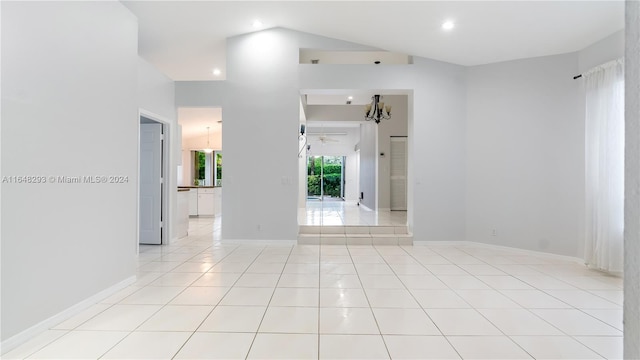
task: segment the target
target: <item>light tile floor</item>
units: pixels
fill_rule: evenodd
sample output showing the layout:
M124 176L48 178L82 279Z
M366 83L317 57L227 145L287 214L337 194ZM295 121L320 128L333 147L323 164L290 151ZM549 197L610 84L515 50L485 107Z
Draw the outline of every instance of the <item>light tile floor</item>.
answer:
M390 359L579 359L622 358L622 279L589 270L579 264L514 252L473 246L293 246L229 245L219 243L220 219L191 219L189 236L169 246L143 246L140 250L137 282L5 355L2 359L141 359Z
M299 225L331 226L352 225L368 226L385 225L393 225L402 226L407 224L407 211L392 211L386 210L374 211L368 210L360 206L355 203L342 201L327 201L309 200L306 204L306 208L298 210L298 221Z

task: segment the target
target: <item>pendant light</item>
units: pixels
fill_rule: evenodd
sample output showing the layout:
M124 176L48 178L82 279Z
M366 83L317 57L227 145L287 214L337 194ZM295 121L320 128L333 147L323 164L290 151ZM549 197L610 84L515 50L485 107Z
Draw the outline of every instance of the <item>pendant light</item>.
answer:
M210 146L209 140L210 136L209 135L209 131L210 127L207 127L207 147L204 149L202 150L206 153L212 153L214 151Z

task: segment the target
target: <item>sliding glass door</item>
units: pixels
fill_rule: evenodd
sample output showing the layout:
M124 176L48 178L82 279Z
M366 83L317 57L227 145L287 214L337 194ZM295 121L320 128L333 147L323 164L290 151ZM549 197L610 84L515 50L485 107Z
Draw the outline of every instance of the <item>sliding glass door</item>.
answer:
M344 156L317 156L309 155L307 159L307 195L308 200L319 200L323 201L332 200L344 200Z

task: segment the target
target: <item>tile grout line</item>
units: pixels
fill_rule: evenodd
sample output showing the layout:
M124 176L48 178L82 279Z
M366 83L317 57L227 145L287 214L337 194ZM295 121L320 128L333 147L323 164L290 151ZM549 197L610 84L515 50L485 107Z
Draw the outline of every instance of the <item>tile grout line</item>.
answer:
M576 310L616 330L620 331L620 330L584 311L585 308L579 308L574 306L546 291L552 289L542 289L535 286L525 280L519 279L511 274L508 275L530 286L534 289L546 295L551 297L560 302L565 304L574 310ZM572 337L575 336L567 333L543 318L530 309L525 307L516 301L510 298L513 301L517 303L524 309L546 323L555 328L566 336ZM575 286L554 276L543 273L540 273L556 280L567 284L570 286ZM567 310L562 308L540 308L537 310ZM476 257L472 254L470 254L462 248L460 251L464 252L473 257ZM537 269L531 268L530 264L525 264L523 265L536 271ZM502 293L501 289L497 289L493 288L505 296L509 297ZM589 292L582 289L576 287L577 290ZM506 291L510 289L502 289ZM484 260L480 259L478 260L482 261ZM477 280L481 281L483 280L479 279ZM517 288L512 290L518 290Z
M202 325L209 317L218 306L224 298L231 290L240 279L246 272L247 269L251 266L259 256L259 254L247 267L228 289L225 293L218 301L200 323L186 340L182 344L171 358L173 360L180 352L184 347L198 331L198 330ZM234 252L241 248L241 245L237 245L232 251L217 262L216 265L222 263L224 260L226 258L233 254ZM211 269L216 266L214 265ZM204 274L200 277L204 276Z
M168 302L163 305L156 311L148 317L132 330L128 332L129 333L107 350L100 356L97 358L99 359L103 358L107 353L113 349L137 330L141 326L167 306L174 299L184 292L188 286L186 286L182 291L171 298ZM172 360L191 337L195 331L194 331L178 350L171 358ZM228 254L218 262L218 263L235 251L236 251L238 247L236 247ZM205 249L201 251L201 253L209 250L211 248L210 246ZM148 285L144 286L143 288L147 287L151 287L149 283ZM130 304L133 305L146 305L144 304ZM158 305L156 304L145 304L148 305ZM130 296L134 294L135 292L129 295ZM167 274L171 272L172 271L168 271ZM121 300L127 299L125 298Z
M367 293L361 279L360 274L353 260L353 256L350 247L347 245L345 245L350 257L360 284L365 297L369 306L369 309L374 320L380 337L382 341L386 351L389 359L392 359L390 352L383 335L379 324L372 307Z
M117 305L123 300L130 296L131 296L149 285L150 283L143 286L138 289L130 294L127 295L121 299L117 302L110 304L106 304L109 306L103 310L87 319L74 327L58 338L53 341L48 343L44 346L33 352L29 355L27 357L31 356L45 347L50 345L61 338L74 331L112 331L110 330L85 330L77 329L81 326L111 308ZM97 358L101 358L112 349L120 343L132 333L136 330L131 331L123 331L129 333L126 335L111 347L104 353ZM170 272L170 270L159 277L158 278L163 276ZM162 258L163 254L159 254L159 258ZM93 306L102 303L97 303L91 306ZM149 317L149 318L153 316L156 312ZM137 305L136 303L131 305ZM139 305L145 305L144 303ZM53 328L48 330L54 330ZM172 253L168 252L167 254ZM147 321L145 320L143 323Z
M454 346L436 323L428 313L424 307L420 303L415 296L408 287L402 280L384 257L376 247L376 250L396 277L405 288L406 292L407 291L420 307L423 312L429 319L436 328L451 347L462 360L463 356L459 353L458 349ZM419 261L410 253L405 249L401 247L401 249L416 261L430 273L437 278L439 278L434 274L423 264ZM452 290L449 285L443 282L443 284ZM468 303L465 299L461 298L464 302Z
M583 346L585 350L593 351L593 353L604 357L600 352L595 350L595 346L593 349L584 341L591 337L596 338L619 338L621 337L618 335L570 335L566 332L560 329L547 321L539 315L533 312L537 310L537 308L531 308L523 306L519 302L512 299L510 297L503 293L503 291L512 290L520 290L518 289L508 289L510 288L500 289L503 287L511 285L507 282L506 286L501 282L495 283L494 281L486 282L487 281L492 280L484 277L493 275L492 274L486 275L482 275L481 269L472 272L473 269L468 270L463 266L466 264L458 264L456 260L465 260L465 258L462 254L462 259L458 259L458 254L455 252L451 252L445 251L449 248L435 249L429 247L428 251L433 253L433 254L443 258L445 260L450 264L458 268L470 277L488 286L487 290L495 291L497 295L503 296L518 304L519 308L515 308L513 309L526 310L528 314L531 314L544 323L549 325L550 327L558 330L560 334L554 335L517 335L508 335L498 327L482 313L479 311L485 309L485 307L479 308L474 307L476 306L471 306L471 303L461 296L459 292L463 292L469 286L462 286L459 290L457 284L453 283L452 284L455 288L455 289L451 287L447 282L442 284L450 291L458 296L465 303L469 305L471 310L472 309L478 313L489 323L496 328L502 333L502 336L498 335L492 335L510 339L509 340L523 350L529 355L528 351L524 350L514 339L518 337L544 337L549 336L562 337L567 339L570 339L576 343L576 346ZM200 262L205 262L209 260L204 257L200 258L200 256L204 254L215 253L217 249L220 249L219 245L223 245L220 243L215 243L215 236L213 246L206 246L204 249L200 243L205 241L210 236L207 234L197 234L193 234L194 238L188 240L184 242L181 241L172 247L168 249L166 253L161 253L157 254L150 252L145 256L143 261L147 261L142 265L145 265L154 262L162 262L163 257L167 257L169 260L169 255L174 254L176 258L180 258L182 254L190 255L189 257L178 261L178 265L177 265L169 270L161 273L158 278L153 279L131 293L126 295L117 301L110 304L102 304L106 306L106 307L97 313L91 315L88 319L84 320L78 325L76 325L73 329L69 330L65 329L61 329L63 334L44 345L40 345L38 349L34 351L30 350L28 351L33 351L30 356L47 347L53 343L73 332L107 332L112 330L85 330L77 329L83 324L93 319L114 306L119 304L127 298L134 295L139 291L145 288L156 287L151 285L162 277L166 275L173 274L179 274L183 272L174 272L174 270L187 264L194 261L194 259L200 259ZM608 299L599 295L592 293L592 290L595 291L599 289L589 289L581 287L583 286L590 286L592 284L587 281L601 281L597 278L590 279L592 278L588 275L582 275L578 272L574 273L572 268L568 267L558 267L558 271L556 272L549 270L551 272L542 272L538 271L538 268L542 268L545 266L542 264L537 264L535 256L531 260L523 259L523 264L517 263L517 258L511 259L508 253L500 255L505 257L505 260L511 260L515 263L507 263L504 265L517 265L522 266L522 270L530 269L534 272L540 276L544 276L567 285L568 287L572 287L571 291L572 290L578 291L594 296L595 305L600 304L595 298L601 299L606 302L616 306L615 308L607 309L609 308L603 309L593 308L593 310L603 310L619 311L619 305ZM578 307L567 303L563 300L547 292L555 289L542 289L532 285L532 283L526 280L521 279L509 271L503 270L495 265L493 265L484 258L483 257L481 252L474 252L474 248L470 247L469 248L456 246L450 248L456 251L457 251L480 261L484 265L497 269L504 273L503 275L494 274L497 276L505 276L509 278L518 280L525 284L532 287L532 290L538 291L542 294L549 297L549 301L553 299L563 304L567 304L567 308L560 308L555 310L577 310L581 313L587 315L590 319L594 319L599 321L605 325L614 329L621 331L617 327L609 324L605 321L606 320L609 321L608 317L604 317L604 321L586 312L592 310L592 308L586 307ZM419 304L416 297L408 286L401 278L401 275L397 275L400 273L404 274L402 276L411 276L414 272L420 269L415 269L415 270L406 264L408 266L402 267L405 265L405 261L402 257L398 257L396 262L394 256L399 254L392 251L391 252L383 251L384 247L377 246L373 244L366 247L367 249L372 248L382 260L385 265L390 269L395 279L398 279L403 286L405 291L408 291L412 298ZM214 310L220 306L220 302L228 295L229 291L235 287L238 283L242 277L248 274L249 268L254 264L259 261L260 257L268 251L269 246L262 245L263 247L255 257L244 270L240 275L220 298L200 323L195 330L183 331L152 331L158 333L175 332L186 333L190 333L190 334L175 353L172 358L178 357L178 355L195 334L202 326L204 322L213 312ZM388 357L391 357L391 355L383 334L382 333L381 329L372 307L371 302L361 279L361 277L368 273L367 272L361 273L355 265L354 258L354 253L358 246L350 246L346 243L342 246L340 246L341 249L344 248L349 256L351 266L354 268L358 281L367 301L369 310L371 311L372 315L378 329L378 332L382 339L386 349ZM161 305L159 309L147 318L133 330L128 332L126 335L99 357L104 357L108 352L113 350L117 346L119 345L132 334L136 332L140 327L164 308L171 305L171 301L173 301L179 296L185 292L188 288L193 288L193 284L203 278L213 266L204 272L200 272L200 276L196 278L192 281L167 302L164 305L160 304L152 304L155 305ZM278 289L278 285L281 281L281 279L285 273L285 269L287 264L291 261L293 255L295 252L296 245L289 249L289 253L283 267L280 271L277 282L274 287L266 307L259 324L255 332L252 340L247 351L246 359L248 358L258 334L260 333L260 327L263 323L266 316L266 313L271 306L275 297L275 293ZM323 249L322 243L317 245L318 251L318 285L318 314L317 312L318 320L318 324L317 328L318 334L318 352L317 356L320 357L320 339L322 334L320 330L321 326L321 321L320 314L322 308L320 302L322 297L321 294L322 287L321 289L323 270L323 257L322 253ZM442 282L443 281L438 279L440 276L433 273L420 261L416 258L420 253L413 247L409 247L401 245L397 246L405 253L401 255L403 256L406 254L420 265L421 268L426 268L427 274L431 274L436 279ZM238 245L232 250L223 257L213 264L217 265L223 262L223 260L234 254L238 254L238 250L239 251L244 254L245 252L249 255L252 255L253 251L248 251L252 249L249 245L249 247ZM420 309L424 312L440 333L442 337L444 337L449 344L454 350L460 356L457 349L453 346L446 335L444 335L440 329L431 318L424 307L423 309L420 303ZM293 335L300 334L302 333L290 332L286 333L278 332L262 332L268 334L278 334ZM246 332L222 331L205 331L208 333L248 333ZM583 303L578 297L572 297L568 299L573 303ZM338 271L338 275L347 270L345 266L344 268L337 269ZM199 225L198 229L202 228L206 228L209 224L204 223ZM509 306L505 307L496 308L496 310L509 309ZM326 246L324 248L330 251L333 246ZM577 279L577 277L584 277L586 282L582 282L581 279ZM353 333L348 335L371 335L369 334L357 334ZM473 335L470 337L477 336L491 336L489 335ZM398 334L404 336L411 336L411 334ZM541 308L541 309L546 310L553 310L553 308L549 308L545 309ZM333 264L329 258L328 260L328 264ZM596 283L594 283L591 286L600 286ZM574 282L570 282L564 280L566 278ZM517 273L517 267L512 270ZM421 285L416 282L417 287L421 287ZM578 340L579 337L583 337L582 341ZM535 283L537 279L530 279ZM407 278L406 281L412 280L414 279ZM605 284L609 284L603 280L602 283ZM573 285L576 282L581 285ZM471 298L471 300L475 303L475 299ZM575 281L571 279L574 277L576 277ZM464 336L462 335L451 335L454 336ZM375 280L375 275L371 274ZM408 307L402 307L402 309L406 309ZM370 270L376 270L374 267ZM328 253L327 256L333 255ZM242 251L241 249L245 249L246 251ZM143 255L143 251L139 254ZM196 306L199 304L194 304L192 305ZM618 290L610 290L613 291L620 291ZM387 307L382 308L389 308L389 306L385 306ZM469 289L470 291L476 289ZM56 329L49 329L54 330L59 331ZM150 260L152 257L155 259ZM481 277L485 278L484 281ZM375 285L372 289L376 288ZM596 332L599 333L605 333L603 332ZM243 263L247 263L244 260ZM326 269L330 271L332 269ZM256 274L262 274L261 272ZM495 285L491 285L492 282ZM547 285L544 282L543 285ZM137 305L136 303L131 305ZM185 306L189 306L187 303ZM293 305L294 307L299 305ZM344 309L348 307L342 307ZM518 327L518 332L520 329ZM224 247L221 248L224 250ZM390 307L393 308L398 308L394 307ZM313 246L314 248L317 246ZM256 287L260 287L259 285ZM564 295L560 293L560 295Z
M541 317L530 309L518 303L522 308L524 310L531 314L545 323L559 331L564 336L571 338L575 341L585 346L591 350L595 353L605 358L607 358L597 352L576 339L575 338L576 335L569 334L548 321ZM516 278L512 274L508 274L508 276L515 278L518 280L523 282L537 290L547 295L552 297L557 300L568 305L573 309L583 311L557 298L543 290L523 280ZM543 337L550 336L559 336L557 335L510 335L504 334L511 339L511 341L517 345L533 358L536 358L531 354L518 343L512 337L519 336L523 336L534 337L539 336ZM483 317L493 325L500 330L494 323L480 312L478 311ZM501 289L493 288L490 284L486 284L495 290L502 294ZM470 254L462 249L458 249L464 252L473 257L476 257L472 254ZM550 308L549 307L541 310L545 310L555 310ZM565 309L556 309L557 310L567 310ZM483 261L482 258L478 260ZM482 281L481 278L477 280ZM517 303L515 300L511 299L513 301ZM560 279L555 279L560 281ZM528 265L524 265L528 267Z
M269 307L282 276L290 258L292 253L295 246L291 246L290 250L284 265L279 275L278 280L275 285L272 292L271 296L265 308L265 311L257 327L252 340L244 360L247 360L250 354L256 339L260 331L260 328L269 309ZM261 255L264 251L264 248L261 252ZM265 249L268 247L267 245Z
M318 320L317 333L318 331L317 340L317 359L320 359L321 343L321 329L320 331L321 325L321 293L322 271L322 242L321 240L318 246L319 249L318 268L319 273L318 278Z

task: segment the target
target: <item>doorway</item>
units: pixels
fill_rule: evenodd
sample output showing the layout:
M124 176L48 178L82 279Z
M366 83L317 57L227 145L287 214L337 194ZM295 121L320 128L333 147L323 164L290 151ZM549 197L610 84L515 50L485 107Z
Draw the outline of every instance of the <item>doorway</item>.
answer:
M167 243L169 235L168 226L168 204L168 188L164 179L168 179L167 172L169 168L168 159L168 142L164 140L168 138L168 126L164 123L145 115L140 115L139 144L139 204L138 225L139 233L138 244L144 244L159 245Z
M328 156L322 155L318 156L312 155L307 155L307 200L330 201L344 201L345 195L345 156Z

